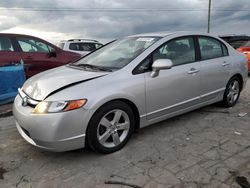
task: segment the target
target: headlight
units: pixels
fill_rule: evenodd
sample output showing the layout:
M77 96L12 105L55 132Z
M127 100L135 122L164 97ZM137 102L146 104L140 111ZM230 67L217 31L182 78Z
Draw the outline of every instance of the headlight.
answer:
M79 99L81 100L65 101L43 101L38 103L33 111L33 113L37 114L54 113L68 111L80 108L86 104L87 100L85 99Z

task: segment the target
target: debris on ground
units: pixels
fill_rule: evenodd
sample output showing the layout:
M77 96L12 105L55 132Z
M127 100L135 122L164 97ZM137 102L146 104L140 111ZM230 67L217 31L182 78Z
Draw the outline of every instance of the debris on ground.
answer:
M246 112L242 112L238 114L239 117L243 117L247 115L247 113Z
M234 133L240 136L241 135L243 134L237 131L234 131Z

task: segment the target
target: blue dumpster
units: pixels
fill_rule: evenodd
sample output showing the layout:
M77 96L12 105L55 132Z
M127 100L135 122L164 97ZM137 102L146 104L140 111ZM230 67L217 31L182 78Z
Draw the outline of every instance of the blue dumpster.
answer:
M17 94L17 89L22 86L25 80L25 74L23 65L10 65L12 66L8 66L0 67L0 106L1 104L5 104L11 102L12 102Z

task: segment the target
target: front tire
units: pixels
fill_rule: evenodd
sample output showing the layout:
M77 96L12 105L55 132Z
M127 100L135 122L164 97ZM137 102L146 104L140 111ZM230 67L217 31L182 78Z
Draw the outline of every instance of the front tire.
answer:
M230 107L234 106L237 102L239 98L240 94L240 90L241 82L239 78L238 77L234 77L230 79L226 87L226 89L224 93L223 101L223 105L226 107Z
M132 132L133 132L135 123L134 116L132 109L125 103L121 101L113 101L115 102L110 102L106 104L97 110L91 119L88 126L87 133L87 140L89 145L91 149L97 152L106 154L114 152L120 150L128 141L131 136Z

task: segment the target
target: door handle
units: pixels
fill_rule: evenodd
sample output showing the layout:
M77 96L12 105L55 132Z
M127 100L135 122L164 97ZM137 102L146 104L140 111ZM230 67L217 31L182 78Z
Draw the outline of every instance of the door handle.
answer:
M188 72L188 74L193 74L199 72L199 70L194 68L191 68Z
M222 63L223 68L224 67L226 66L229 65L229 63L225 61Z

